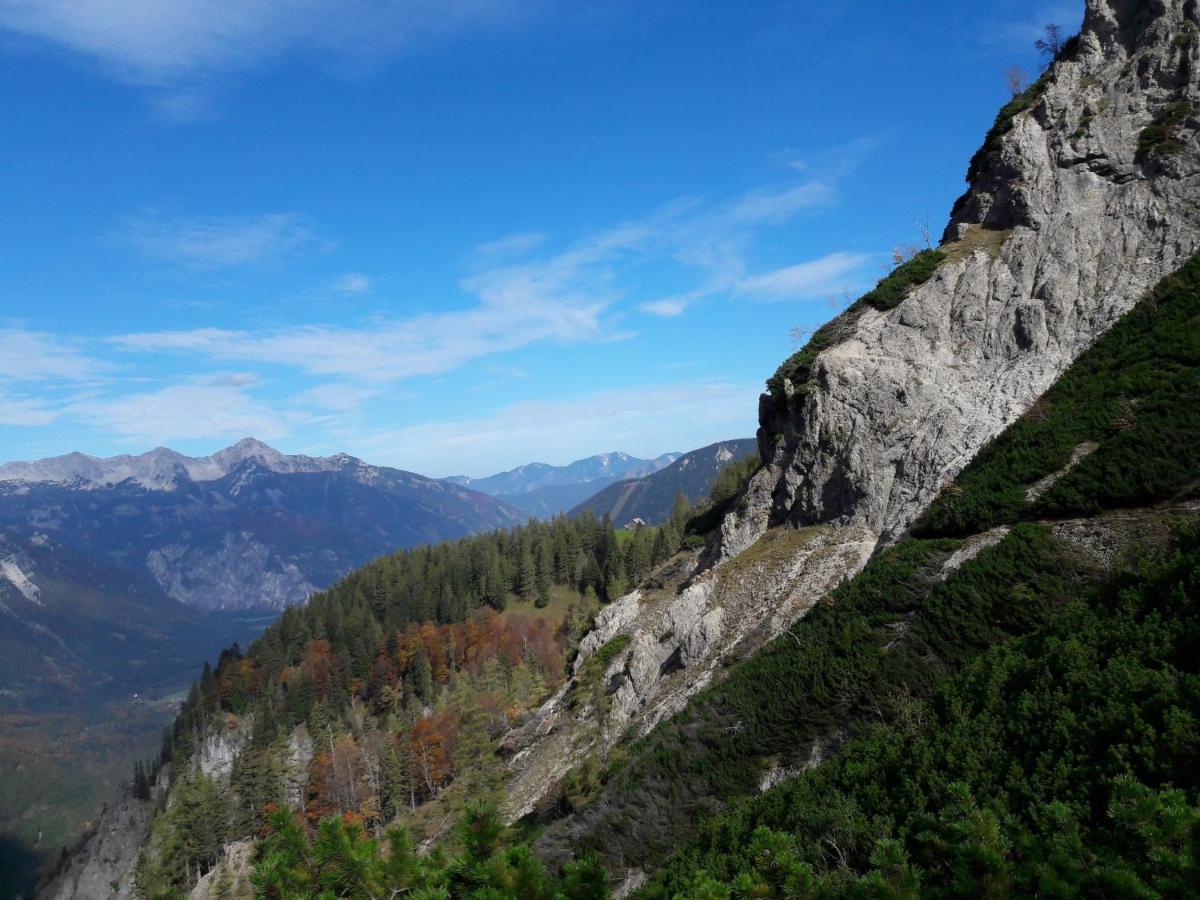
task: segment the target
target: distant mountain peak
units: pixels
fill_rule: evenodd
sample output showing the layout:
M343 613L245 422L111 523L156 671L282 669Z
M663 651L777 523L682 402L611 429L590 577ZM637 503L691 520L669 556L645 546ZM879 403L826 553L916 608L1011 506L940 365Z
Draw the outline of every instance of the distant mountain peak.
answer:
M723 441L683 454L666 454L653 461L658 467L632 477L613 481L569 510L568 515L576 515L588 509L599 516L609 515L614 522L625 522L635 518L652 524L664 521L670 516L677 492L682 490L693 502L708 494L716 477L722 468L733 461L755 453L757 449L756 439L749 438Z
M486 477L451 476L443 480L448 483L471 488L498 498L537 517L546 518L565 511L615 481L648 475L674 462L682 454L666 453L652 459L640 459L620 449L576 460L566 465L558 466L542 462L532 462Z
M361 465L361 461L343 452L329 457L312 457L286 454L253 437L248 437L208 456L190 457L170 448L160 446L142 454L98 458L78 451L42 460L11 462L0 465L0 482L40 483L76 486L83 489L95 489L131 482L148 490L170 490L182 481L205 482L224 478L250 460L267 471L282 473L337 471L352 465Z

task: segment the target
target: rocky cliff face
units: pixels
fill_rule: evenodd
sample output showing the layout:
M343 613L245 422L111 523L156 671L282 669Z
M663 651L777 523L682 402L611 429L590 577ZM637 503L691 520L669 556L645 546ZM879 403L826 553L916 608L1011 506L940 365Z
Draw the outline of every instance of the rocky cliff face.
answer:
M955 206L941 249L950 256L930 279L891 311L866 310L847 325L841 341L816 358L810 391L786 382L783 404L765 395L760 408L759 447L765 466L722 529L719 558L737 555L774 524L857 523L892 541L984 444L1029 407L1069 364L1157 281L1179 267L1200 245L1200 171L1196 125L1200 91L1200 15L1193 0L1089 0L1080 37L1029 96L1029 106L995 128L972 164L970 188ZM1169 131L1165 145L1149 146L1155 126Z
M1080 354L1154 285L1200 249L1200 117L1200 14L1191 0L1149 3L1090 0L1080 36L1010 115L1004 111L971 166L969 190L956 204L940 250L945 256L933 276L887 312L858 305L835 322L836 343L817 356L805 385L784 380L779 393L761 398L758 441L763 463L704 556L654 590L635 592L605 609L581 649L574 680L509 742L513 775L508 812L513 818L536 808L568 769L591 753L603 752L623 735L642 735L718 676L723 665L778 635L839 582L858 573L878 546L895 540L983 445L1025 412ZM605 668L609 709L571 702L589 657L622 634L628 639ZM1170 152L1147 151L1146 131L1182 105L1190 110L1169 130Z
M44 900L80 900L103 897L124 900L137 896L135 880L137 863L153 811L153 802L139 800L124 792L117 800L105 807L93 831L70 857L65 865L40 891L38 896ZM164 768L155 787L156 793L167 790L167 776Z
M840 528L775 529L739 557L697 575L698 554L679 554L641 587L604 608L578 649L571 680L526 723L506 738L504 748L511 755L505 812L513 820L537 809L569 769L592 754L604 755L620 739L644 736L663 720L682 710L690 697L719 677L724 667L752 652L803 615L850 572L864 566L876 544L873 533L859 525Z

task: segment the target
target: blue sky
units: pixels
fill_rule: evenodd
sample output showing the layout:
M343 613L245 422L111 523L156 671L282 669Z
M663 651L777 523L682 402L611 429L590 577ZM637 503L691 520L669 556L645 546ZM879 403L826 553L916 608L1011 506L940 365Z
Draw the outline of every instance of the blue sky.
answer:
M894 245L920 241L923 221L937 238L973 151L1007 93L1003 71L1014 63L1035 75L1040 63L1031 45L1045 21L1078 26L1082 2L662 2L510 0L0 0L0 459L34 458L78 449L101 456L164 445L203 454L251 434L292 453L348 453L432 475L486 474L536 459L556 463L615 448L645 456L753 433L761 383L793 348L789 329L829 319L832 297L856 295L880 277Z

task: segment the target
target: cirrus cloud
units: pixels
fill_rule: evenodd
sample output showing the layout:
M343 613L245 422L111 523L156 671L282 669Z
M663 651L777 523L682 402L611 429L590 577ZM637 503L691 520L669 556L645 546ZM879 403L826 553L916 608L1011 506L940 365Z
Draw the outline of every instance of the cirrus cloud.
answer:
M638 455L651 456L683 447L694 448L721 440L746 436L754 432L756 403L761 385L717 380L697 381L656 386L610 390L556 400L513 403L481 417L426 422L357 437L356 446L383 463L441 476L462 473L484 475L528 462L533 447L541 460L564 463L596 452L597 447L619 446Z
M752 295L769 299L802 299L823 296L836 291L843 286L845 279L860 272L874 258L868 254L843 252L836 252L817 259L769 271L745 278L736 285L736 293L744 295Z
M300 216L290 213L274 213L254 216L194 217L167 218L150 214L129 219L115 234L117 239L133 247L149 258L190 268L208 270L277 262L315 241L315 236Z
M383 56L407 50L419 40L498 29L528 21L551 4L510 0L169 0L0 0L0 27L89 56L110 67L122 79L142 84L159 85L255 66L291 51L307 51L336 58L351 56Z
M66 411L85 422L141 444L155 445L177 440L220 438L239 438L252 434L265 440L285 437L290 433L287 425L271 408L248 395L241 386L213 383L171 385L154 391L132 393L114 397L82 399L69 405Z

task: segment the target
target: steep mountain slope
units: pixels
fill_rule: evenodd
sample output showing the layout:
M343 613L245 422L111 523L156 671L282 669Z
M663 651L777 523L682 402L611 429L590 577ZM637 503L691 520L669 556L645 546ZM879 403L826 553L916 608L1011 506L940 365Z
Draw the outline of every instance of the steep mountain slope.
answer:
M204 662L235 641L246 646L285 605L300 602L360 564L397 548L511 524L525 516L482 494L404 472L368 466L345 455L321 459L287 456L249 439L212 456L196 459L162 449L140 456L104 460L80 455L0 467L0 717L0 832L44 853L72 840L137 759L151 755L182 694Z
M548 802L562 774L624 733L642 736L724 672L729 660L751 655L896 538L979 449L1032 404L1069 364L1154 285L1199 247L1200 141L1186 123L1172 126L1172 153L1146 152L1143 134L1166 109L1200 92L1197 41L1188 41L1200 13L1183 2L1164 4L1150 16L1141 6L1092 0L1080 35L1027 94L1002 110L970 168L971 188L957 205L944 244L905 264L813 337L812 343L780 366L760 402L759 446L763 464L724 518L699 562L604 609L596 619L594 648L614 639L625 642L620 659L630 674L613 696L617 727L597 744L594 725L564 726L562 705L544 710L549 735L530 743L516 764L507 811L519 816ZM1090 148L1087 160L1075 155L1081 141Z
M957 895L1004 895L1006 883L988 882L979 864L1038 831L1027 826L1065 823L1045 872L1091 846L1113 850L1132 878L1158 878L1195 845L1195 775L1181 797L1158 798L1171 813L1146 835L1147 802L1136 816L1105 826L1109 800L1120 811L1125 796L1112 789L1122 773L1157 792L1172 772L1196 771L1194 614L1189 527L1174 520L1195 518L1196 262L1160 289L1104 339L1109 328L1200 249L1200 149L1193 106L1200 95L1200 13L1192 0L1090 0L1079 40L1071 42L1042 81L1002 112L972 166L945 240L886 279L783 365L762 400L758 444L764 464L728 510L706 547L676 554L636 590L603 607L573 656L568 677L537 710L508 723L500 679L485 708L508 763L500 782L474 707L448 689L405 733L457 721L471 737L420 744L416 768L394 770L397 785L440 752L459 760L477 796L498 796L508 817L526 819L537 851L552 861L592 849L631 887L731 802L815 766L844 746L851 769L835 769L804 810L808 823L781 819L779 805L716 822L679 866L670 866L651 895L731 896L727 880L745 874L736 889L752 894L765 847L745 841L755 824L803 831L803 847L783 845L782 865L799 859L820 877L870 876L865 894L902 896L912 871L893 844L869 845L868 838L910 840L924 819L892 804L910 797L950 830L927 830L932 846L924 860L934 885ZM409 678L426 683L414 648L358 627L368 646L330 655L319 636L335 619L328 616L290 633L288 653L229 659L178 726L171 770L184 796L234 796L242 810L258 808L258 785L311 814L309 786L334 810L380 821L376 769L356 761L386 755L390 709L375 704L364 679L375 667L401 704ZM1123 666L1170 667L1157 690L1123 697L1111 720L1087 718L1072 745L1072 723L1056 721L1045 754L1030 734L1044 725L1026 714L1055 693L1017 678L1015 686L1039 688L1035 703L1002 678L973 700L988 720L1011 703L1024 729L1008 736L982 722L961 744L930 734L921 746L939 754L939 767L905 767L906 744L880 744L893 766L881 765L860 742L865 721L892 727L954 723L925 704L966 697L958 677L1011 644L1036 675L1037 659L1025 639L1060 641L1081 633L1081 653L1101 664L1104 632L1128 636L1111 645ZM329 755L317 766L299 725L259 736L243 725L241 684L280 685L279 666L294 670L296 695L321 711ZM997 476L987 457L953 483L973 456L1025 414ZM1087 666L1067 673L1071 709L1125 686L1118 677L1088 695ZM1125 560L1173 552L1185 564L1167 560L1111 591ZM402 616L387 593L353 597L355 616ZM232 781L230 762L268 757L288 761L254 768L254 791ZM168 860L187 876L222 857L218 839L194 858ZM1094 343L1095 348L1049 401L1056 418L1034 403ZM1013 781L992 794L978 790L992 758ZM78 896L70 884L97 859L86 850L58 887L58 897ZM1048 759L1072 759L1059 780L1024 777ZM436 608L441 579L412 582L413 596ZM948 806L949 780L966 775L971 783L961 809ZM905 538L917 517L944 491L925 526L935 535ZM712 863L718 884L686 881L694 862ZM442 815L400 814L436 838ZM1015 792L1013 825L988 843ZM1069 387L1091 368L1105 371L1092 389ZM936 787L896 793L910 772ZM382 752L358 738L382 731ZM230 861L250 848L244 840L223 855ZM854 774L864 794L845 799Z
M431 837L473 797L489 795L497 785L502 765L493 752L495 739L562 682L566 654L571 653L600 598L616 596L624 573L636 581L671 552L648 527L620 542L610 524L582 515L395 553L372 562L301 606L288 608L247 653L229 652L193 689L159 758L172 786L172 803L159 808L140 878L152 893L182 888L216 861L223 842L244 838L270 819L269 803L303 807L314 821L350 803L372 824L411 808L421 810ZM122 897L132 892L133 859L113 859L104 843L134 822L144 828L148 815L131 816L128 802L115 810L86 844L54 888L58 896L84 896L86 885L115 882ZM198 838L182 836L200 827L197 816L213 827Z
M0 845L23 851L0 866L0 884L31 871L73 841L126 781L134 760L152 757L188 686L206 659L211 659L232 642L249 643L275 616L265 611L203 612L166 596L148 575L131 572L78 553L40 533L29 539L0 531Z
M817 766L843 747L859 748L872 728L925 721L919 704L936 693L944 681L993 648L1084 614L1075 603L1103 608L1113 600L1108 581L1118 572L1171 548L1178 532L1193 555L1200 516L1200 456L1194 447L1200 438L1200 263L1200 256L1164 282L1081 357L1039 404L987 448L942 495L917 528L921 536L890 548L756 656L730 670L719 684L695 697L685 710L625 751L602 796L582 812L550 825L537 848L552 858L595 846L613 869L636 872L657 866L730 798L745 797ZM734 824L714 821L701 846L714 855L735 854L727 866L738 869L758 814L739 812ZM696 866L717 873L709 855L700 862L691 857L671 868L671 888L651 895L668 897L687 888ZM1173 766L1194 765L1194 748L1173 738L1152 750ZM605 674L634 679L641 664L632 641L629 652L613 657ZM1137 709L1138 700L1128 699L1136 709L1109 723L1113 738L1160 708ZM845 776L877 788L902 776L847 769ZM1037 755L1039 746L1029 734L1014 733L1005 753ZM1200 712L1200 696L1186 690L1172 700L1182 717ZM766 800L746 810L774 810L766 820L779 828L788 805ZM864 872L877 835L859 838L855 870ZM1079 730L1075 747L1056 751L1055 758L1078 759L1091 739ZM916 808L948 802L946 776ZM1131 772L1157 788L1164 782L1160 769L1131 767ZM745 559L734 559L716 570L736 576ZM1184 573L1179 591L1193 592L1196 574ZM814 801L794 818L819 820ZM915 811L879 809L899 822ZM1172 657L1191 682L1200 672ZM1178 608L1172 615L1194 616L1194 606ZM1114 777L1121 769L1108 762L1100 767ZM1093 777L1081 763L1075 781ZM581 667L593 647L581 644Z
M147 575L170 597L201 609L283 608L328 585L354 567L394 549L514 524L523 518L519 512L480 493L399 470L370 466L344 454L320 459L285 455L249 438L210 457L195 459L163 449L139 456L101 460L79 454L31 463L10 463L0 468L0 525L29 540L40 533L101 564L123 568L139 578Z
M765 465L738 511L723 527L721 555L738 553L773 524L825 522L866 526L886 541L893 540L980 447L1023 412L1086 347L1153 285L1180 266L1200 245L1200 209L1197 205L1197 9L1185 1L1091 0L1080 35L1046 75L1002 110L968 172L970 188L955 205L940 249L940 264L922 285L857 304L820 332L809 347L780 368L760 406L760 448ZM1157 144L1150 138L1165 130L1171 139Z
M85 702L91 704L135 693L151 696L167 686L177 689L203 661L233 640L249 640L265 623L264 613L212 617L165 595L149 576L118 568L79 553L40 534L31 539L0 533L0 710L17 709L71 708Z
M707 497L719 472L731 463L757 453L756 443L752 438L721 442L684 454L665 468L643 477L631 478L613 483L570 510L569 515L577 515L587 510L601 517L608 516L614 523L622 524L639 517L648 523L659 524L670 518L677 495L681 490L692 503Z
M482 478L454 476L445 480L491 495L538 517L547 518L571 508L615 481L648 475L672 463L680 456L676 453L667 453L653 459L640 459L619 451L584 458L561 467L542 463L530 463L502 473Z

